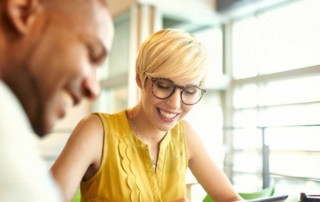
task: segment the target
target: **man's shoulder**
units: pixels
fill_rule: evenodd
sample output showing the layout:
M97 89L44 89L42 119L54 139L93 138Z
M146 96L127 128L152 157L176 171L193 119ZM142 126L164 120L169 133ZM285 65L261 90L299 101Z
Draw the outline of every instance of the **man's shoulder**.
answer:
M2 130L9 130L12 132L16 130L20 130L32 132L32 130L26 114L17 98L7 85L1 81L0 82L0 93L1 97L0 104L0 128L1 134L5 132Z
M18 100L10 89L10 88L0 81L0 93L1 97L0 104L0 161L2 166L0 166L1 185L0 194L1 201L24 201L27 199L34 202L51 201L55 202L62 201L57 186L50 175L48 173L48 169L40 155L36 144L37 138L32 132L30 124L24 111Z

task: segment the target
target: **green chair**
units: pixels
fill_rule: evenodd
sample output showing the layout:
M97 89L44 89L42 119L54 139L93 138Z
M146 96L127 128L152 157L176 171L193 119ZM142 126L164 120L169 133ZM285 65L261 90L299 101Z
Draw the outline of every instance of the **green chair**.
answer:
M273 196L274 195L275 187L276 186L272 186L267 188L251 193L243 193L239 192L238 194L244 199L246 200L255 199L263 197Z
M208 195L206 195L206 196L203 200L202 202L214 202L213 198L212 200L211 197Z
M71 202L80 202L81 201L81 197L80 188L78 188L77 191L74 196Z
M272 186L255 192L249 193L242 193L240 192L238 193L243 199L248 200L255 199L263 197L273 196L274 195L275 187L276 186ZM203 199L203 202L214 202L214 201L209 195L205 195L207 196Z

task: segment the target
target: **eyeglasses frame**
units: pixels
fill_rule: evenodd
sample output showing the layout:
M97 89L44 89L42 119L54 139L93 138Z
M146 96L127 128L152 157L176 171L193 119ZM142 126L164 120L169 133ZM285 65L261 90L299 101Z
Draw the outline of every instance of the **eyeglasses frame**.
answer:
M198 103L202 98L202 97L206 91L205 89L201 89L199 86L190 84L185 87L175 84L173 81L167 78L163 78L159 77L155 78L150 76L151 75L147 75L147 76L152 82L152 94L157 98L163 100L170 98L175 92L177 88L181 89L180 96L180 98L183 104L188 105L194 105ZM171 83L173 87L173 91L166 97L164 98L160 98L155 95L153 91L153 86L154 84L158 79L165 80ZM182 94L185 90L185 89L189 87L193 87L197 88L201 91L201 95L198 101L192 104L188 104L184 102L182 98Z

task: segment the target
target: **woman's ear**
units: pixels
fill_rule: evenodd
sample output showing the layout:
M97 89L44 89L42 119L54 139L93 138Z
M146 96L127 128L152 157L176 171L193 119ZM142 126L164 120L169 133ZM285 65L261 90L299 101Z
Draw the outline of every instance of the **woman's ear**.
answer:
M142 83L139 75L137 73L136 76L136 82L140 89L142 89Z
M27 33L32 26L33 23L37 15L39 14L42 9L42 7L39 1L40 0L5 0L6 2L6 9L5 7L6 15L8 20L8 24L14 29L12 31L23 35Z

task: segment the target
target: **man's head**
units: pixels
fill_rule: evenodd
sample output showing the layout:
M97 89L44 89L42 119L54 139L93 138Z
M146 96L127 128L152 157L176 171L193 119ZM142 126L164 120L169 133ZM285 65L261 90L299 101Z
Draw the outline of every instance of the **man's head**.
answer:
M65 113L65 97L69 97L73 100L73 104L78 104L83 97L94 99L100 92L99 84L96 78L96 68L101 65L110 50L114 31L111 17L103 0L0 0L0 79L9 86L21 102L36 133L41 136L49 132L56 120L63 117Z

